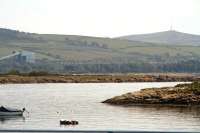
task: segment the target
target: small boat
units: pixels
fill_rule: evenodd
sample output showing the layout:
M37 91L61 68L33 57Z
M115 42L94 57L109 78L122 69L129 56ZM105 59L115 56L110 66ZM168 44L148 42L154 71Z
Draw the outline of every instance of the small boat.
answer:
M21 110L17 109L9 108L2 106L0 108L0 116L22 116L24 111L25 111L25 108L24 108Z

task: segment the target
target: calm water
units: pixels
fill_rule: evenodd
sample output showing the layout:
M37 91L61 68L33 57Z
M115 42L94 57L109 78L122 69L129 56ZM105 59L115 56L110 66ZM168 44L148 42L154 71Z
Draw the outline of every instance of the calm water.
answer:
M20 129L91 129L93 130L98 129L102 130L107 129L134 130L157 130L164 131L162 130L173 131L200 131L200 108L196 107L167 107L137 106L129 107L113 106L101 103L101 101L114 96L128 92L138 90L142 88L151 87L172 86L178 83L90 83L80 84L18 84L0 85L0 105L5 105L18 108L26 107L30 114L24 114L25 118L20 117L16 118L0 118L0 129L6 128L7 129L15 128ZM76 126L59 126L59 120L61 119L78 120L80 124Z

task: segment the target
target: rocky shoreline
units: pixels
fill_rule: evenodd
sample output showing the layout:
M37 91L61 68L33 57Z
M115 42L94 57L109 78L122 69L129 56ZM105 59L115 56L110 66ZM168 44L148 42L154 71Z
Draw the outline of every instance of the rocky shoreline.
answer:
M0 75L0 84L15 83L111 83L130 82L179 82L192 81L196 81L200 80L200 76L193 75L189 74L127 74L99 75L89 75L85 74L87 75L54 75L36 76L16 75Z
M156 104L161 105L165 104L166 105L200 105L200 82L194 82L190 84L179 84L173 87L152 88L143 89L139 91L129 93L114 97L110 99L103 101L103 103L106 103L116 105L142 105L146 104L147 105L151 105Z

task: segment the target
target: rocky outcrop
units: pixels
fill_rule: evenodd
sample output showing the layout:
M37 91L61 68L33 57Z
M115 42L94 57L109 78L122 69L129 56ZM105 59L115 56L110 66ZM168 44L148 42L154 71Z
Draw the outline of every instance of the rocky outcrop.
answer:
M142 90L130 93L125 94L120 96L117 96L113 98L103 101L103 103L106 103L118 105L122 105L141 104L172 104L191 105L200 105L200 83L198 82L193 82L195 83L187 84L180 84L174 87L153 88L142 89Z

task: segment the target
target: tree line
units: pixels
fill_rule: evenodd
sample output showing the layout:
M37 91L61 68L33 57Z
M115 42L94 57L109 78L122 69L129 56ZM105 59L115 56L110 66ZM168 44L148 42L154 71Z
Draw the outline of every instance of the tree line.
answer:
M64 64L52 62L42 62L34 64L28 64L30 63L22 64L14 62L0 62L0 73L7 73L11 71L11 70L15 70L15 72L24 73L34 72L36 73L31 73L37 75L36 71L37 72L43 72L43 74L48 73L58 74L63 73L115 73L130 73L134 72L138 73L167 72L174 72L181 73L185 72L192 73L199 73L200 71L200 61L198 60L190 60L186 61L182 61L174 63L147 63L143 62L123 63L108 63L104 64L100 63L96 63L92 64L93 63L87 64L88 63L82 64L76 63L72 64L62 63Z

